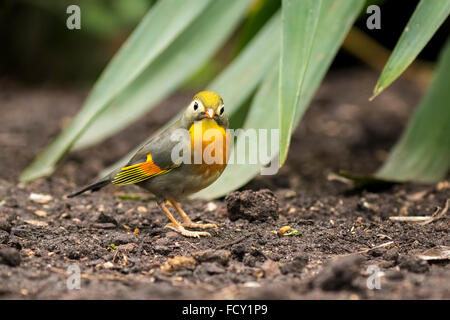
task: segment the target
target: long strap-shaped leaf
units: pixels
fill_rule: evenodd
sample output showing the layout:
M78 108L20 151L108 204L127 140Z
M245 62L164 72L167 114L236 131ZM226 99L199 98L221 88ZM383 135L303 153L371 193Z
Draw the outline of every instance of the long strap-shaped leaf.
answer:
M280 154L280 166L284 163L288 153L290 141L294 123L294 118L302 92L306 71L310 62L311 52L317 29L322 5L322 0L283 0L282 5L282 26L281 45L280 66L279 89L279 102Z
M189 1L165 0L157 3L149 12L107 67L97 82L87 100L84 107L70 125L22 174L20 178L21 181L28 181L51 173L57 162L70 148L83 131L108 104L124 90L149 64L153 60L193 21L197 18L212 0Z
M365 2L364 0L323 0L323 4L321 10L321 15L311 55L312 58L307 70L304 81L304 86L302 92L302 96L297 107L294 122L296 126L300 120L310 103L317 89L321 83L333 60L351 27L354 23L361 11Z
M225 101L227 113L232 116L238 109L241 104L253 93L255 89L262 81L265 75L271 68L279 55L280 50L276 43L277 43L280 30L280 13L278 12L272 17L244 49L221 74L209 84L207 89L220 93Z
M245 143L246 137L243 131L237 138L231 153L230 158L236 160L238 156L248 162L244 164L234 163L228 165L221 177L214 184L194 195L193 198L198 198L211 199L222 196L229 192L237 189L260 173L261 168L264 164L259 161L259 157L256 158L256 163L250 163L250 153L258 146L245 144L244 150L237 148L238 144ZM279 69L277 65L272 71L268 73L265 80L260 87L253 101L243 129L265 129L269 130L278 128L278 111L275 107L278 102L278 85ZM269 145L267 149L271 154L264 155L270 159L276 156L278 152L278 148L273 148ZM271 133L269 131L265 142L270 141ZM257 138L261 140L261 135L256 131ZM245 157L241 154L245 152Z
M244 15L249 4L250 0L218 0L208 6L202 14L202 18L195 21L158 57L142 73L123 93L117 97L89 127L75 144L74 149L78 149L90 146L100 142L115 133L123 129L144 115L177 88L207 61L226 40Z
M279 40L280 24L280 14L276 13L266 24L255 37L221 74L208 85L208 89L217 92L223 97L226 107L227 114L232 118L236 116L239 108L249 97L253 93L264 77L267 72L277 61L279 54L279 47L273 44ZM138 148L136 148L127 155L113 165L103 171L101 176L106 175L114 169L126 163ZM169 122L170 123L181 116L182 111Z
M315 92L319 86L347 33L357 17L365 2L364 0L323 0L318 26L311 54L311 60L305 75L303 93L294 117L294 127L298 124L305 110L310 103ZM243 129L273 128L278 121L277 104L279 100L277 92L278 83L277 70L272 70L275 74L268 73L265 81L258 91L253 101ZM219 179L214 184L198 193L193 197L210 199L220 197L244 185L259 173L262 166L267 163L259 163L255 165L250 164L238 165L229 165Z
M372 99L379 94L401 75L406 69L410 65L432 37L439 27L450 14L450 0L421 0L410 19L386 65L383 70L374 90Z
M436 182L444 178L450 167L450 92L449 88L450 78L450 37L440 57L434 80L429 90L421 102L401 138L393 149L389 159L376 174L378 178L397 181L413 181L429 183Z

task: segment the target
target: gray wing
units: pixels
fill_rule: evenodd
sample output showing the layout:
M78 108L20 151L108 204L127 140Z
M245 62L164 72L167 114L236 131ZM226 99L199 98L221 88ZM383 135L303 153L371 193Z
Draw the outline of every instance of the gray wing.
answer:
M179 123L182 120L178 120L172 125L165 129L145 143L135 154L128 163L127 166L146 161L148 153L149 155L150 153L154 163L162 169L172 168L179 165L177 159L180 159L180 157L172 159L172 150L181 143L188 143L188 141L180 139L174 139L180 136L178 133L183 131L176 131L180 128Z

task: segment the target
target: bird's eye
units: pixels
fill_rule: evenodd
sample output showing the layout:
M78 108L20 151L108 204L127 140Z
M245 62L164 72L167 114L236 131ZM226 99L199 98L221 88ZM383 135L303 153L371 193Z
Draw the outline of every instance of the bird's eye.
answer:
M198 108L198 104L196 101L193 106L194 111L196 111Z
M224 112L224 106L222 106L219 112L221 116Z

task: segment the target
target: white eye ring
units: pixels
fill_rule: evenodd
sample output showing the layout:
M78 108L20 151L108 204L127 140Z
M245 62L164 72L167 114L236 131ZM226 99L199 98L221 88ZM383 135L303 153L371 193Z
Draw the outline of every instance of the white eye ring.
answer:
M222 106L219 112L219 113L221 116L224 112L224 106Z
M193 110L196 111L197 111L199 106L197 101L195 101L193 105Z

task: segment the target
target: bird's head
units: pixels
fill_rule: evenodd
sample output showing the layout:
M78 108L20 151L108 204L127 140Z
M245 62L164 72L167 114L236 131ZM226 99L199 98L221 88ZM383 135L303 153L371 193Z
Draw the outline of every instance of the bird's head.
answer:
M226 115L223 101L221 96L211 91L201 91L194 96L191 102L184 112L183 119L187 124L191 124L197 121L200 121L204 119L212 119L216 121L218 125L219 125L227 129L228 125L228 119Z

